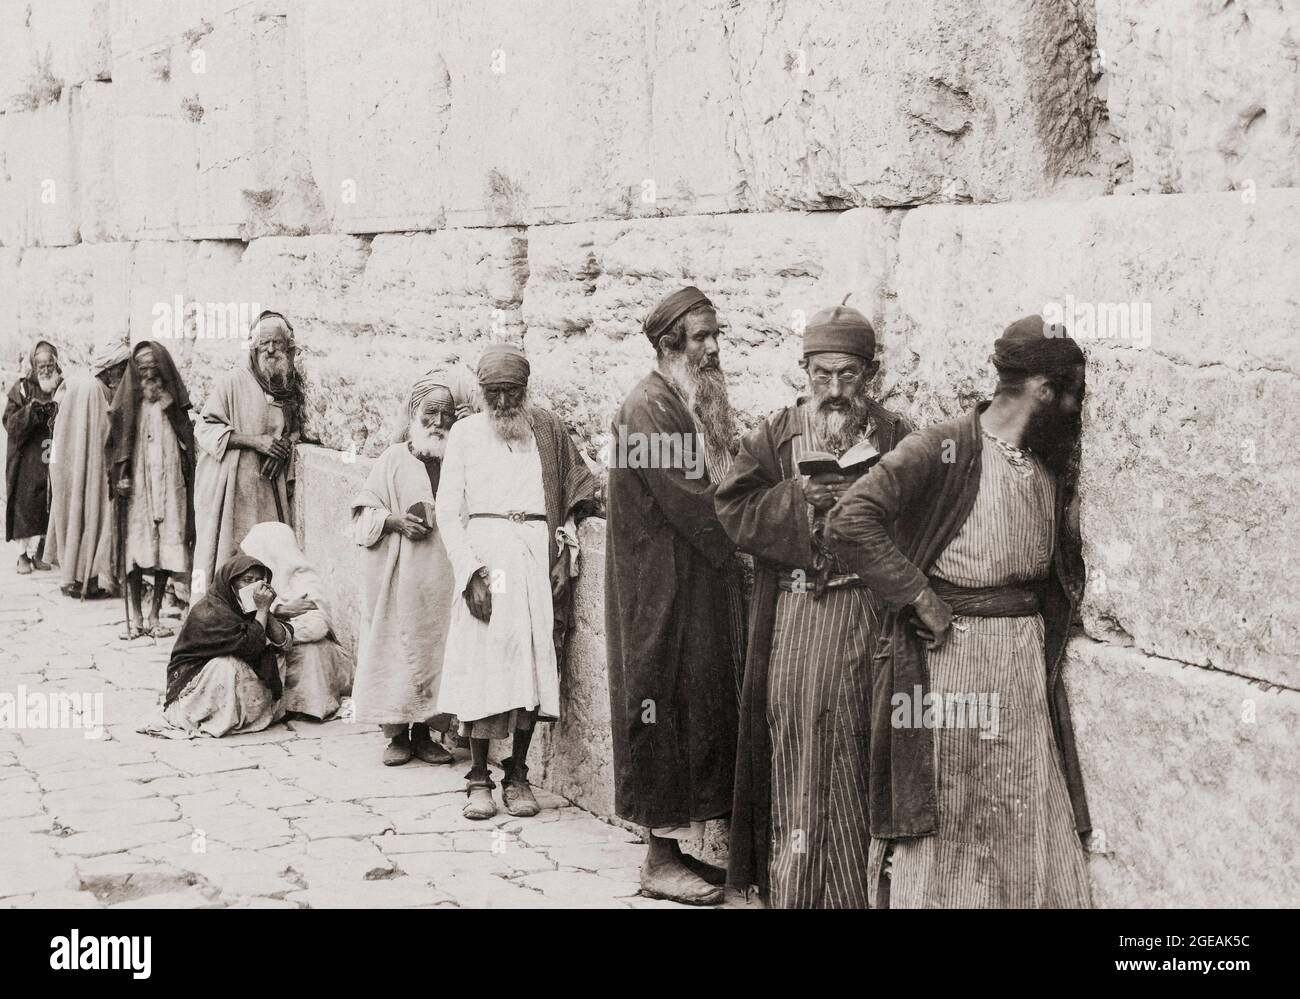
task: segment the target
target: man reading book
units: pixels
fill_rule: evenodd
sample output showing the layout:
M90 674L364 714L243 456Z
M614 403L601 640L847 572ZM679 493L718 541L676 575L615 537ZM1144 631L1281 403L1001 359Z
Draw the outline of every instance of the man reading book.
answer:
M866 865L870 839L865 809L870 658L875 644L877 617L870 592L828 552L821 538L827 513L854 480L913 429L907 419L882 407L869 392L878 367L873 326L858 310L840 305L815 314L805 331L802 360L811 393L771 416L747 436L715 499L719 520L737 546L755 557L756 574L741 708L727 883L744 891L756 884L771 906L779 908L855 908L867 906Z

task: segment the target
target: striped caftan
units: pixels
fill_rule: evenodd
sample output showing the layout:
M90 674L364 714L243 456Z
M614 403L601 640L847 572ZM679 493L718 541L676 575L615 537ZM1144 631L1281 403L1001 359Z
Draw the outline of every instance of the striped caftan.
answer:
M772 738L771 848L769 861L770 903L773 908L864 908L868 905L867 862L870 838L867 811L868 742L870 690L869 660L878 626L868 590L858 585L828 588L819 599L808 592L780 592L777 603L768 680L767 718ZM802 433L791 440L794 465L807 451L824 450L814 438L810 405L801 406Z
M986 727L935 725L934 738L939 830L935 836L895 841L891 861L889 907L1026 908L1089 907L1088 875L1052 733L1047 704L1043 622L1040 615L1006 618L956 616L946 645L928 654L929 683L933 696L997 694L997 711L980 713ZM1055 536L1053 479L1038 459L985 433L980 489L968 520L933 566L932 574L967 588L1031 582L1047 575ZM878 870L889 841L872 841L872 871Z

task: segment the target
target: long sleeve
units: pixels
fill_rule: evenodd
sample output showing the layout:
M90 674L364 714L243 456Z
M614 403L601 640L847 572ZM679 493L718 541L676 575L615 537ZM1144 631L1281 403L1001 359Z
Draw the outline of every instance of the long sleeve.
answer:
M3 424L12 446L21 447L33 433L45 426L45 421L37 412L37 400L33 397L21 401L15 398L15 393L11 393L8 399L3 420Z
M808 567L815 564L808 513L801 476L785 479L780 477L780 466L770 422L765 421L750 434L745 437L729 474L717 490L716 505L718 519L738 548L766 562L787 567Z
M926 575L902 553L894 539L894 527L900 511L909 510L933 500L942 460L939 443L930 433L911 434L866 474L855 482L827 516L827 542L846 566L858 575L891 609L898 610L912 603L928 584Z
M465 469L463 451L465 446L464 423L453 426L448 436L435 505L435 517L439 533L453 570L457 594L462 593L477 570L486 565L474 551L463 515L465 503Z
M224 458L233 429L232 422L233 384L228 374L216 382L200 414L194 430L197 447L219 461Z
M384 535L384 523L391 512L381 506L354 506L351 514L350 533L353 542L363 547L370 548L377 544Z

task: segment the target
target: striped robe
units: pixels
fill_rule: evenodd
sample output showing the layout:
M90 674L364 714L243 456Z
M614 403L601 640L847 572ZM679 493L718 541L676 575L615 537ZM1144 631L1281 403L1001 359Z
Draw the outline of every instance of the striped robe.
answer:
M1047 702L1043 617L1037 614L1025 617L955 617L948 642L927 656L931 698L941 704L986 697L977 722L941 712L934 731L934 761L938 794L938 830L934 836L893 840L889 894L889 908L1070 908L1090 906L1086 859L1074 825L1069 794L1053 737ZM1055 535L1055 480L1037 458L985 434L979 490L968 519L934 564L931 574L963 587L987 587L1030 582L1047 577ZM891 840L871 843L872 895Z

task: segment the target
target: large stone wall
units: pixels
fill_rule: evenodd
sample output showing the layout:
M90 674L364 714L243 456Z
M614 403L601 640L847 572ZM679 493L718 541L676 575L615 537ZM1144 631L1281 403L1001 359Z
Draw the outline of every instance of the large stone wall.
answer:
M337 526L373 457L391 440L410 377L440 362L473 360L488 339L518 339L533 357L536 390L595 456L620 398L652 361L640 321L665 289L695 282L719 303L733 398L750 424L803 388L797 363L800 321L846 296L879 324L882 398L923 424L954 415L990 389L990 341L1014 317L1058 306L1089 352L1081 510L1090 585L1066 671L1096 826L1091 865L1099 905L1285 904L1298 898L1295 730L1300 709L1297 479L1287 442L1300 413L1300 203L1295 59L1300 9L1281 0L950 0L804 3L649 0L518 2L454 0L63 0L0 4L0 367L7 381L36 336L56 340L69 367L86 363L98 337L166 338L201 400L214 373L243 361L240 320L269 307L292 317L307 378L311 428L325 446L304 449L297 511L307 553L321 566L346 641L356 634L358 554ZM603 523L590 523L561 722L543 740L545 783L603 815L612 811L602 609Z

